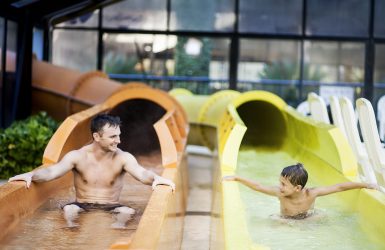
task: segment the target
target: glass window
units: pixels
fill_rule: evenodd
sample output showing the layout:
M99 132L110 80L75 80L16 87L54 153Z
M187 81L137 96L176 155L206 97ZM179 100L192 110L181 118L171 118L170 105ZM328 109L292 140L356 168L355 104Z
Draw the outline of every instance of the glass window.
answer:
M305 41L304 46L304 59L303 76L305 88L303 93L307 93L313 91L320 94L322 96L327 100L331 94L343 95L347 96L351 99L354 99L361 95L361 88L364 78L365 45L363 43L341 42Z
M4 29L4 20L1 16L0 18L0 85L1 87L1 82L2 78L1 74L2 68L2 55L3 45Z
M170 30L178 30L201 31L232 31L234 28L235 17L234 10L235 5L234 0L206 1L208 0L171 0L170 26Z
M242 32L258 33L277 34L301 34L302 26L302 0L272 0L268 1L264 0L255 0L251 1L245 0L240 0L239 12L239 31Z
M9 72L15 72L16 70L17 40L17 36L18 28L17 23L13 22L14 21L7 20L7 50L6 71Z
M385 44L377 44L375 48L375 55L374 76L374 102L372 103L377 103L379 99L380 98L385 95Z
M377 112L377 119L384 119L382 112L378 112L384 110L384 107L382 103L380 107L382 108L378 107L378 103L379 99L385 95L385 44L377 44L375 48L375 56L374 77L374 89L373 108L378 111Z
M103 27L107 28L128 29L155 30L166 30L167 26L167 0L127 0L108 6L103 9Z
M384 17L385 9L385 0L375 0L375 7L374 12L375 10L374 25L374 36L377 37L385 38L385 24L384 26L385 20L385 15Z
M238 87L240 91L246 91L254 89L261 89L273 92L284 98L289 103L296 102L298 93L297 86L299 77L300 61L300 42L291 40L248 39L240 39L240 55L238 67Z
M3 52L3 47L4 29L4 19L0 17L0 111L2 111L3 110L2 105L2 101L1 101L3 94L3 83L2 64L3 58L2 60ZM2 127L2 115L0 115L0 127Z
M84 71L95 70L97 67L97 32L92 31L76 30L54 30L53 34L52 49L52 62L57 65L70 68L77 70Z
M151 85L158 88L167 89L174 87L184 87L189 89L196 93L207 94L213 92L218 89L224 89L228 88L228 55L229 39L218 39L198 37L183 37L160 35L136 34L105 34L104 39L105 50L103 61L103 70L110 74L111 78L125 82L136 80L145 81Z
M181 78L188 76L186 80L181 80L174 83L174 87L180 87L189 89L195 93L200 94L210 94L218 90L229 88L228 80L229 64L229 52L230 40L225 38L193 37L184 37L180 36L178 39L174 54L175 62L175 75Z
M342 42L305 41L304 68L309 68L309 72L314 74L304 74L304 80L317 81L328 83L344 82L357 83L363 82L364 78L365 45L362 43Z
M370 1L354 0L335 0L331 1L319 0L307 0L307 19L306 34L309 35L334 36L368 36L369 11Z
M1 19L0 17L0 56L2 53L3 48L3 40L5 35L6 37L6 62L5 66L6 72L15 72L16 70L16 65L17 43L17 36L18 28L17 23L14 22L9 20L5 21L2 17ZM1 55L0 57L0 72L2 68L1 65L2 61ZM7 26L7 34L4 34L5 28L4 30L6 24Z
M143 34L105 34L103 38L104 42L104 47L103 70L110 74L130 74L153 75L161 76L164 75L173 75L173 65L169 61L172 57L172 51L175 47L178 39L174 36L161 35Z
M33 52L37 59L42 60L43 58L43 48L44 38L44 34L42 29L34 28L33 31Z
M377 44L375 48L375 63L374 78L374 82L376 83L380 83L385 84L385 44Z
M91 12L81 15L83 16L76 17L70 20L58 24L54 27L98 27L99 14L99 10L93 10L95 11Z
M16 79L16 74L17 42L18 24L12 21L8 20L6 21L7 29L7 33L2 35L6 35L6 63L5 67L6 71L4 81L1 85L1 96L0 98L3 106L1 107L0 118L1 126L6 127L10 125L14 118L12 111L13 111L13 96L14 91L15 93Z

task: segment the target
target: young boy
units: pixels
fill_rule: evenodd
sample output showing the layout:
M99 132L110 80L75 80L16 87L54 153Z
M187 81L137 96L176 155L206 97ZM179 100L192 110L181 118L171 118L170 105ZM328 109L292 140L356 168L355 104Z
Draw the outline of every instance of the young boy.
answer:
M282 218L297 219L304 219L310 215L309 210L313 209L315 200L318 196L322 196L334 193L352 189L366 188L373 189L378 189L377 185L364 183L348 182L325 187L309 188L304 188L308 179L308 174L302 164L298 162L298 164L289 166L284 168L281 173L279 187L275 186L264 186L257 182L245 179L238 176L224 176L222 180L225 181L237 181L257 191L270 195L278 197L280 202L281 214Z

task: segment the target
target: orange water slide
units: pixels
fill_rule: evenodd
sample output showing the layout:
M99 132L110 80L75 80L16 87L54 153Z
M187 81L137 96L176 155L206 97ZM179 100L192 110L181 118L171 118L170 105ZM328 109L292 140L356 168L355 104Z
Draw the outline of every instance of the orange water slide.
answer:
M33 111L45 110L56 119L63 120L68 116L97 104L101 103L116 92L126 88L138 87L147 85L140 83L123 84L109 79L105 73L98 71L92 71L83 73L79 71L69 69L38 60L33 60L32 69L32 105Z
M124 237L117 239L112 238L112 243L106 243L111 249L176 249L180 248L187 194L187 166L184 153L189 127L185 112L175 99L163 91L151 88L141 83L134 83L123 85L109 79L104 73L98 72L83 73L67 69L43 62L34 60L32 81L33 89L33 110L45 110L57 119L65 119L50 141L45 150L43 158L43 167L58 161L69 151L77 149L91 141L91 136L89 129L91 118L100 113L107 113L120 116L122 121L120 148L135 155L140 163L147 168L165 177L173 180L177 186L174 195L167 187L159 186L153 192L146 186L137 182L128 176L121 198L122 202L131 201L138 212L138 217L131 226L135 230L128 230ZM4 229L0 233L0 238L6 236L11 244L20 245L25 244L16 236L22 229L18 225L46 202L48 198L72 186L72 172L60 178L51 182L33 184L29 190L25 190L23 182L10 183L0 186L0 227ZM49 241L49 237L31 236L36 241ZM110 232L106 228L106 236ZM56 242L51 242L54 247ZM89 249L94 249L91 244Z

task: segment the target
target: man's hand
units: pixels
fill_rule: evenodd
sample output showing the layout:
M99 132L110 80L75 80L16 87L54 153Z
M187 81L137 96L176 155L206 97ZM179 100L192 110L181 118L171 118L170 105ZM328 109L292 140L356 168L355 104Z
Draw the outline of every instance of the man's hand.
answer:
M27 172L29 173L26 173L18 175L15 176L10 178L8 181L8 182L17 181L25 181L26 185L26 188L29 188L31 184L32 180L33 173L31 172Z
M152 189L154 190L157 185L167 185L171 187L173 192L175 192L175 183L168 179L164 178L160 176L155 175L154 180L152 184Z
M223 176L222 179L222 181L236 181L236 176Z

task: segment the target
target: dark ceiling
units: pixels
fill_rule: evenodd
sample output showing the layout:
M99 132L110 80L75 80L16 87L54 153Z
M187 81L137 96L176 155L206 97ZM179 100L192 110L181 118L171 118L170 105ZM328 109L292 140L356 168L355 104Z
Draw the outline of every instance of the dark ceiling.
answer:
M52 23L53 24L64 21L91 11L100 7L108 5L120 1L118 0L0 0L0 16L10 19L17 22L21 20L27 20L32 23L29 25L39 26Z

